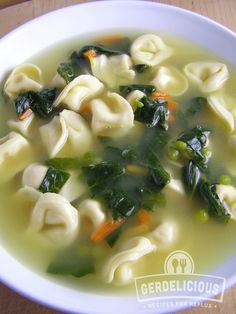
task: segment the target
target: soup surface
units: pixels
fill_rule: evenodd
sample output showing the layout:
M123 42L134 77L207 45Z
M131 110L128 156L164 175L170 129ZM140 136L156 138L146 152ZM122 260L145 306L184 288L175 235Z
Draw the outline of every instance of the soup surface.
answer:
M206 273L212 270L233 253L236 233L235 211L236 197L236 166L234 162L236 153L235 117L236 113L234 108L236 72L231 66L212 53L183 40L163 34L133 33L128 37L121 32L115 34L100 34L69 40L43 51L15 69L5 79L1 96L0 151L0 241L20 261L42 275L69 285L102 293L134 292L134 277L163 273L164 262L169 253L175 250L185 250L193 257L196 273Z

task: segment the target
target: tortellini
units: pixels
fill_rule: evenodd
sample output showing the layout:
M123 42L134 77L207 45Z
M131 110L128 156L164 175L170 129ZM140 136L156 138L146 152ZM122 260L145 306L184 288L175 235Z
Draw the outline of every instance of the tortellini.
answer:
M233 114L227 109L227 102L225 98L222 94L213 94L207 97L207 101L210 107L217 116L218 117L220 121L222 121L225 127L231 132L233 132L235 128L235 123Z
M10 128L20 133L26 137L29 138L32 138L33 126L35 126L35 116L33 113L23 120L9 120L7 123Z
M126 99L116 93L108 92L106 96L102 99L98 98L91 101L91 106L92 116L91 127L94 134L98 136L103 136L118 137L123 136L133 127L134 123L134 114L132 108Z
M66 245L74 241L78 234L79 228L80 219L78 211L62 196L54 193L46 193L41 195L33 209L29 227L28 231L34 233L40 233L41 235L55 244L59 246Z
M42 89L43 85L42 80L42 72L40 68L33 64L28 63L20 65L13 70L5 83L4 88L5 93L9 96L10 99L15 99L18 95L19 93L30 90L34 91L38 91Z
M180 71L173 67L169 67L161 66L157 69L157 71L154 78L151 82L151 84L155 86L159 91L165 92L173 96L179 96L185 93L188 88L188 82L186 78Z
M150 233L149 234L149 238L156 246L158 251L159 250L165 249L167 248L171 245L172 245L176 237L177 233L177 229L174 223L166 221L161 224Z
M137 261L144 256L156 250L155 244L154 246L149 239L143 236L137 236L125 241L121 243L116 253L109 258L105 263L102 270L102 276L105 282L109 283L113 282L117 284L126 284L132 281L133 279L132 269L129 266L130 263Z
M54 117L49 123L41 127L40 128L40 134L43 142L47 150L50 157L55 157L63 148L68 143L70 150L69 148L70 155L76 155L80 156L90 150L92 145L93 139L92 134L86 121L81 115L69 110L64 109L59 115ZM68 157L68 151L67 154Z
M168 58L173 54L173 50L165 44L161 38L156 35L152 34L146 34L139 37L132 43L130 51L131 53L132 60L133 60L135 64L147 64L151 66L153 66L157 65L162 62Z
M94 231L95 230L97 229L105 222L106 218L106 214L103 209L100 202L97 201L92 199L87 199L83 201L82 201L79 206L78 209L79 212L81 217L86 217L92 223Z
M235 220L236 218L236 190L233 186L227 185L223 185L219 184L221 185L216 185L216 192L218 195L221 201L226 207Z
M23 188L20 189L20 193L25 193L25 195L28 191L31 198L37 198L38 193L42 193L38 191L41 184L46 175L48 170L48 166L34 163L25 168L22 177L22 182ZM69 202L73 201L83 194L86 190L86 186L80 181L77 174L70 172L70 176L63 186L59 192L59 194L66 198ZM36 194L32 189L37 190ZM27 188L30 187L30 189Z
M129 83L133 80L135 76L135 72L132 68L132 62L129 56L125 54L121 55L114 56L108 57L103 54L94 58L92 64L91 62L91 67L93 75L103 82L109 87L113 88L120 85Z
M139 90L135 90L133 91L127 95L126 100L127 98L127 100L130 104L134 112L137 108L136 107L135 101L140 99L146 95L141 91Z
M187 64L184 68L184 71L188 78L198 86L202 92L207 93L213 92L219 90L223 85L229 77L229 73L226 65L222 63L218 62L208 61L202 61L198 62L195 62Z
M54 103L54 107L56 107L60 105L64 105L68 108L75 111L79 111L83 102L85 102L95 97L96 97L103 92L104 88L103 84L95 77L91 75L80 75L70 82L62 91L56 99Z
M28 143L26 139L21 135L15 132L10 132L9 134L4 137L0 139L0 165L10 156L14 156L19 153L22 149L28 146Z

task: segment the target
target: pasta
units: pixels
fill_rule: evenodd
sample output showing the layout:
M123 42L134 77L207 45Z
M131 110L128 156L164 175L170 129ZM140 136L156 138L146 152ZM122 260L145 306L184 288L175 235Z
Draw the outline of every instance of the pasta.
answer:
M76 154L82 155L90 149L92 145L93 138L86 121L82 117L82 116L72 111L64 109L59 115L54 117L51 122L41 127L40 128L40 134L43 142L48 151L49 157L54 157L62 150L67 142L71 150L71 155Z
M202 62L195 62L187 64L184 68L184 71L188 78L199 87L202 92L206 93L210 93L219 90L229 78L229 75L228 70L226 65L222 63L216 62L200 61Z
M166 249L171 245L172 245L177 235L177 229L174 223L166 221L161 224L149 234L149 238L156 246L158 251L161 250Z
M170 67L160 66L157 70L157 71L154 78L151 82L158 90L165 92L173 96L179 96L185 93L188 88L188 82L184 75L174 67Z
M5 93L7 94L9 98L14 99L20 93L29 90L37 91L41 89L42 89L43 85L42 80L42 73L41 69L37 66L33 64L27 63L25 63L15 68L11 73L5 83L4 88Z
M4 137L0 139L0 164L2 164L10 155L11 157L17 155L21 150L27 146L28 146L28 143L26 139L21 135L15 132L10 132L9 134Z
M133 80L135 76L135 72L132 68L132 62L129 56L124 54L116 56L108 57L104 54L94 58L91 67L93 75L103 82L109 87L113 88L123 84L125 84Z
M135 64L147 64L153 66L160 64L162 62L168 58L173 54L173 50L165 44L161 38L155 35L151 34L147 34L139 37L132 43L130 51L131 53L131 57Z
M54 103L54 107L56 107L60 105L64 105L68 108L75 111L79 111L83 103L95 97L96 97L103 92L104 88L103 84L95 77L90 75L81 75L77 77L67 85L66 86L62 91L57 98Z
M226 205L228 210L234 219L236 219L236 190L233 186L229 185L225 185L219 184L216 187L216 191L221 201Z
M135 105L136 100L138 100L142 98L142 97L146 95L141 91L139 90L135 90L133 91L127 95L126 100L127 98L127 100L130 104L134 112L136 109L136 103Z
M223 95L221 94L213 94L209 96L208 95L207 100L209 105L212 110L219 119L219 120L223 122L223 124L225 127L229 132L233 132L235 128L235 123L233 114L227 109L226 102Z
M94 231L95 230L100 227L105 220L106 219L106 215L100 203L100 202L97 201L92 199L87 199L83 201L79 204L78 210L82 219L83 216L90 220L93 226Z
M124 136L133 126L134 115L131 107L127 100L118 94L109 92L104 99L95 99L91 101L91 106L92 116L91 127L94 134L98 136L104 136L117 137Z
M11 120L7 121L8 126L13 130L20 133L27 138L31 138L32 136L33 131L33 127L35 127L35 116L36 115L32 114L30 116L23 120L22 121L18 120Z
M116 272L119 272L119 268L125 264L137 261L144 256L154 251L155 247L148 238L139 236L141 237L135 237L128 240L121 244L117 252L109 259L105 263L102 272L102 276L105 282L110 283L114 280ZM120 278L123 281L118 284L127 284L133 277L130 272L131 271L127 272L123 267ZM128 274L128 277L124 276L124 274Z
M73 241L78 234L79 226L79 216L78 212L65 198L60 195L53 193L46 193L41 195L33 209L29 227L29 232L34 233L41 233L43 237L45 237L57 245L67 245Z

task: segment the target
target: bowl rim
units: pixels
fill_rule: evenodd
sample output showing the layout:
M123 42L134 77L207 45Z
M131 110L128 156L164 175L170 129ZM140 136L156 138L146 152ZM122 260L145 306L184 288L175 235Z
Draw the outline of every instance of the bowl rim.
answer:
M166 8L170 11L183 14L194 17L205 22L229 35L236 40L236 33L232 30L216 21L215 21L208 17L192 11L172 5L154 2L150 0L129 0L125 1L113 0L103 0L101 1L94 1L83 3L79 3L60 8L43 14L32 19L26 22L10 31L1 38L0 39L0 47L5 42L13 38L26 29L35 24L41 22L62 12L69 12L73 8L79 9L81 7L90 7L95 5L100 7L105 6L114 6L114 5L122 7L128 6L132 4L132 6L148 6L151 8ZM60 311L73 313L88 314L92 314L89 312L82 312L78 309L73 309L69 306L64 306L58 305L52 300L45 300L34 294L34 292L24 290L24 282L15 282L13 278L9 279L6 273L1 272L1 267L0 269L0 282L19 294L28 299L44 306ZM0 242L0 255L2 250L6 255L22 268L22 267L31 272L33 277L36 274L22 264L3 247L2 247ZM229 288L236 283L236 271L227 281L225 289ZM160 313L169 313L175 310L179 311L190 307L185 305L169 310L165 310ZM148 312L149 314L157 312ZM95 313L101 313L100 311Z

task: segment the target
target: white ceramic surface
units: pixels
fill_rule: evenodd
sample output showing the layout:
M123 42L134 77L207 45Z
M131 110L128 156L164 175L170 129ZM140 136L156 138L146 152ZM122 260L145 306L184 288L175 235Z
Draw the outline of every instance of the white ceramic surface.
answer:
M99 1L95 3L81 4L56 11L35 19L18 28L0 40L0 81L4 78L5 74L16 65L23 62L36 53L45 48L65 39L82 34L100 30L125 29L152 29L176 34L209 48L236 66L235 52L236 48L236 37L234 33L222 26L208 19L188 11L171 6L139 1ZM0 246L0 280L27 297L51 307L57 308L65 312L97 314L148 313L173 312L181 307L161 310L144 310L134 297L128 297L124 298L98 295L87 293L66 288L42 278L25 267L10 255L4 247ZM236 254L218 269L211 274L222 276L227 279L227 286L231 285L236 282Z

